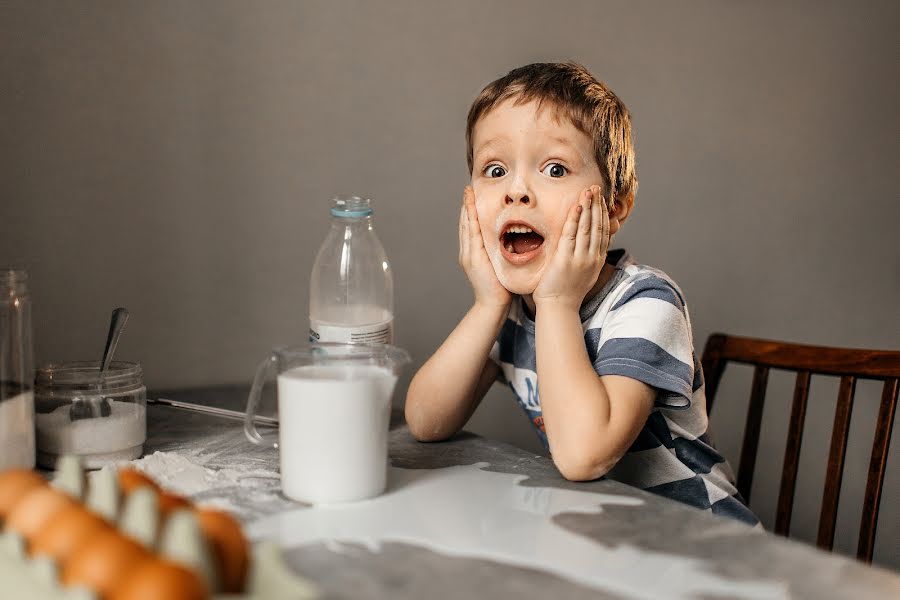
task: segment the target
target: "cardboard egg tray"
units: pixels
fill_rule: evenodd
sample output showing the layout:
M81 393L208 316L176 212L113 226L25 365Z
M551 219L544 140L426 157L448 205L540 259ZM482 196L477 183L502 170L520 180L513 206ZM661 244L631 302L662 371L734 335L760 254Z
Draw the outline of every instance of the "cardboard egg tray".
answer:
M285 563L278 547L269 541L252 546L250 565L244 594L221 594L216 564L192 510L183 508L172 511L160 530L157 492L147 487L138 488L122 499L115 471L105 469L93 474L90 487L86 485L85 476L77 457L61 457L51 485L84 503L87 508L115 523L119 530L164 557L192 569L200 575L212 592L211 600L304 600L321 596L313 584L291 572ZM58 600L99 600L95 593L83 587L64 588L58 581L58 567L52 559L42 556L30 557L26 551L25 541L18 533L0 531L0 596L7 598Z

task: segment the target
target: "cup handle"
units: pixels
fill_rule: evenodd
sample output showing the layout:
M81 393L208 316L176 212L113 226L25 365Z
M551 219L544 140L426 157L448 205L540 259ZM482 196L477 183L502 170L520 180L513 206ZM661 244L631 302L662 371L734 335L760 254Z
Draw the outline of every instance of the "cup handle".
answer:
M248 440L254 444L278 448L277 436L272 440L264 438L257 429L255 419L261 401L262 391L265 384L271 375L277 363L277 357L273 355L261 362L257 368L249 395L244 421L244 433Z

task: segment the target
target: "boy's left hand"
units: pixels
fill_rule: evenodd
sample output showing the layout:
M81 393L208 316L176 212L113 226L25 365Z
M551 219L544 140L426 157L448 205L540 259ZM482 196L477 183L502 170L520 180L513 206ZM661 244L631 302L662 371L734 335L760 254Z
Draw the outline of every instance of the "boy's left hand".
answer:
M578 311L586 295L595 284L606 259L610 238L610 227L608 210L604 199L600 194L600 187L595 185L582 192L577 203L570 209L559 240L557 250L532 296L536 305L553 302Z

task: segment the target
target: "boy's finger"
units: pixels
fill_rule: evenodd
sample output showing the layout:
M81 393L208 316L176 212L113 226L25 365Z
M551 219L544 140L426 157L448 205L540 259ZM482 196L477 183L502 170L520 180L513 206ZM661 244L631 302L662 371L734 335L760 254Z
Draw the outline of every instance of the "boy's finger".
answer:
M597 253L604 261L607 254L610 242L610 230L609 211L608 206L612 205L611 201L604 199L603 206L603 210L601 211L600 244Z
M465 190L465 202L468 218L468 234L471 241L478 245L483 246L483 239L481 235L480 226L475 205L474 190L468 185Z
M596 199L592 208L591 239L588 251L590 256L597 256L601 246L603 234L603 220L604 216L609 217L606 213L606 207L605 198L601 195L599 186L591 186Z
M590 241L593 206L596 202L592 189L589 188L581 194L579 201L582 205L583 209L579 217L578 224L578 232L576 237L575 252L581 254L587 254Z
M578 230L578 222L583 209L580 199L570 209L563 227L558 244L558 252L562 251L571 254L574 252Z
M466 210L465 204L463 204L460 209L460 213L458 230L459 244L459 259L461 263L464 259L465 251L467 245Z
M460 248L461 260L467 263L469 259L469 232L470 228L468 212L467 199L466 195L464 193L463 203L461 209L461 221L460 244Z

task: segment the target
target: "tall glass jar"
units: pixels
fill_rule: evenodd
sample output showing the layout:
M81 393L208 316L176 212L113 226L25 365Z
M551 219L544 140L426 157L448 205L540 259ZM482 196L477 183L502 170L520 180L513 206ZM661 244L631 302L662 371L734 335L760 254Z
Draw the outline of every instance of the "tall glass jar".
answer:
M0 270L0 370L0 471L10 468L33 468L35 463L35 439L32 383L34 375L33 367L30 299L27 287L27 273L23 270Z
M38 370L35 379L35 399L38 465L53 468L61 454L77 454L86 468L94 469L125 460L130 460L141 456L146 438L146 393L141 366L137 363L114 361L101 375L99 361L50 364Z

